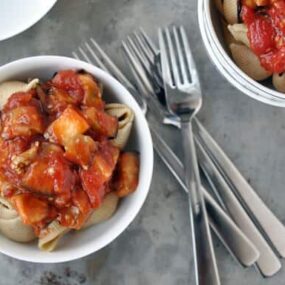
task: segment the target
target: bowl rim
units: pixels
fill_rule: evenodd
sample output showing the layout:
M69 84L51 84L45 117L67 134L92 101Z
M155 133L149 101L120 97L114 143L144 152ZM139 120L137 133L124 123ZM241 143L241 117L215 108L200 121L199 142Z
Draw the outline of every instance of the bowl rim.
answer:
M88 71L96 77L103 78L105 82L109 82L108 87L118 90L117 96L121 99L124 95L124 100L128 100L135 114L135 118L140 127L138 131L138 134L142 140L144 146L139 150L144 152L147 157L144 161L144 165L140 170L140 179L138 188L135 194L139 189L139 193L137 198L132 197L131 205L127 216L126 214L115 222L114 227L111 231L106 231L105 236L99 239L97 243L92 241L89 246L85 246L77 250L64 251L64 254L57 254L56 258L50 253L41 254L39 249L39 257L27 254L23 255L19 255L17 252L5 247L0 247L0 252L8 256L24 261L40 263L58 263L65 262L81 258L93 253L101 249L109 244L119 236L130 224L136 217L143 205L149 192L152 178L154 158L153 151L153 145L151 136L147 121L136 101L127 89L117 80L105 71L91 64L75 59L63 56L45 55L38 56L28 57L19 59L6 64L0 67L0 74L8 71L14 68L33 65L35 69L46 68L52 64L55 66L55 71L59 70L61 65L74 65L74 68L83 69Z
M198 7L198 18L200 30L201 35L208 54L210 58L216 67L219 71L231 84L244 93L249 96L255 99L264 103L279 107L285 107L285 97L282 93L269 88L256 81L251 78L240 69L233 61L225 51L221 44L213 27L210 12L210 4L209 0L199 0Z

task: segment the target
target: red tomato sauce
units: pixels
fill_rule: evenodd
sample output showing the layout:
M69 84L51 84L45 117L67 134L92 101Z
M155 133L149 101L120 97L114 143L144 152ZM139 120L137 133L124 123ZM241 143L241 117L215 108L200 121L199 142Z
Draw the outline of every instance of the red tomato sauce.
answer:
M251 8L244 4L242 5L241 16L242 21L245 23L248 29L248 37L250 42L250 46L253 52L259 57L261 64L267 71L279 74L285 72L285 0L278 0L276 1L270 1L271 4L263 7Z
M1 112L0 145L0 194L11 201L25 224L31 225L37 235L53 220L57 220L62 225L74 229L80 229L90 214L92 209L100 206L103 198L110 189L109 185L119 157L120 150L108 141L117 132L118 124L117 119L108 114L102 109L104 105L98 84L91 75L73 70L66 70L57 73L52 79L39 85L35 90L12 94ZM84 111L88 108L92 110L93 117L87 119ZM101 140L96 140L97 136Z

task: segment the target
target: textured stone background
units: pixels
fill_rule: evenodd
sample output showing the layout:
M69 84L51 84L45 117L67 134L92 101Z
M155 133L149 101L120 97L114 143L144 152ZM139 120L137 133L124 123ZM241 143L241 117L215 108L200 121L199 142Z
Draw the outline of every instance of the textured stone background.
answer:
M202 44L197 23L196 0L59 0L47 16L29 30L13 38L0 43L0 64L31 55L48 54L70 55L83 40L93 36L114 58L117 63L124 68L120 47L120 41L135 28L142 26L152 37L156 37L156 29L159 25L184 24L189 35L199 70L204 92L204 106L199 116L209 130L261 196L280 218L285 222L284 164L285 160L285 114L283 110L265 105L243 95L228 84L215 69L209 60ZM0 255L0 285L30 284L53 285L101 284L108 285L120 285L127 284L150 285L154 284L175 285L194 284L187 204L184 194L159 159L155 157L155 173L149 196L142 210L134 222L119 238L106 248L97 253L80 260L63 264L51 265L29 264ZM264 280L254 268L244 269L230 256L216 239L215 246L222 282L226 285L285 285L285 272L284 268L275 277ZM160 129L179 153L180 145L179 135L173 130Z

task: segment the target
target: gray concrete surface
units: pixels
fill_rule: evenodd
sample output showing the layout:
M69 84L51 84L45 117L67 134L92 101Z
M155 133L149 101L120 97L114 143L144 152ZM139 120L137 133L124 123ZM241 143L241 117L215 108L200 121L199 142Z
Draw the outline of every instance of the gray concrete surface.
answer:
M0 64L31 55L46 54L69 55L83 40L93 36L103 45L107 52L113 55L117 63L124 67L121 55L118 53L121 40L136 27L142 26L150 35L155 36L157 25L184 24L189 35L201 77L204 94L204 106L199 116L209 130L268 205L285 223L285 194L284 183L285 161L285 113L283 109L267 106L241 94L225 81L209 61L201 40L197 23L196 0L60 0L47 16L29 30L13 38L0 43ZM97 253L77 261L61 264L52 265L30 264L0 255L0 285L30 284L55 285L100 284L107 285L150 285L154 284L173 285L194 284L193 264L186 199L183 193L158 157L155 157L154 176L150 193L142 210L130 227L115 241L109 246ZM266 280L253 268L244 269L230 256L216 239L215 248L223 285L285 285L285 271L284 267L276 276ZM161 133L167 137L178 153L180 148L180 139L175 130L161 129Z

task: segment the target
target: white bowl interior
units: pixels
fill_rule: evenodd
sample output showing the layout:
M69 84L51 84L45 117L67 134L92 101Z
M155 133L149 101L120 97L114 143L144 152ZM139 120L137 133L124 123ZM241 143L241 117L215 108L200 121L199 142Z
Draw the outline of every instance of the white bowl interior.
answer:
M65 236L59 246L54 252L48 253L40 251L37 247L36 243L24 244L14 242L6 238L0 234L0 252L18 259L32 262L47 263L51 263L68 261L82 257L97 251L111 242L130 224L137 214L145 201L151 182L153 166L153 150L151 137L146 120L139 107L128 91L117 81L105 72L91 65L71 58L52 56L40 56L19 60L1 67L0 68L0 82L8 80L26 80L29 78L49 79L57 71L64 69L83 69L92 74L104 85L104 100L111 102L118 102L123 103L131 107L135 114L135 121L128 149L137 150L140 154L140 163L139 184L136 192L121 201L119 207L113 217L104 223L97 225L85 230L70 233Z
M228 47L225 45L224 41L221 21L222 17L217 10L213 1L207 0L199 0L198 12L200 29L205 46L210 57L217 68L226 79L234 86L247 95L262 102L276 106L285 107L285 95L273 89L271 79L261 82L257 82L244 73L235 63L231 58Z

